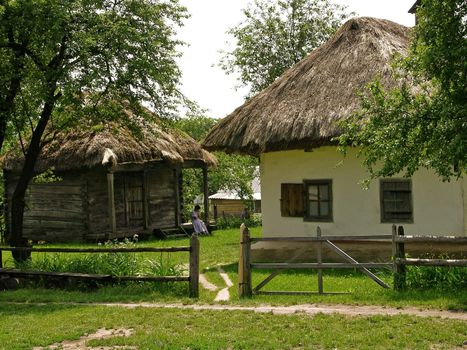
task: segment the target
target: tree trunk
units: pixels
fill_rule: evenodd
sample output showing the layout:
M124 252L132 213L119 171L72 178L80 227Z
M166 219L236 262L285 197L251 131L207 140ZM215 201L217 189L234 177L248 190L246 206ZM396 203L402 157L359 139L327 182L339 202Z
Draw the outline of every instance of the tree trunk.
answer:
M0 152L1 152L5 138L7 125L13 110L14 101L20 89L20 81L21 83L20 73L19 73L23 66L19 59L17 59L16 68L18 73L12 77L8 91L5 97L1 102L0 109Z
M38 123L33 133L27 152L25 156L25 160L19 179L12 197L11 210L11 222L9 238L9 244L12 246L22 247L27 246L28 242L23 236L23 223L25 204L25 196L28 185L34 176L34 169L41 150L41 140L53 110L55 102L55 97L49 97L44 106ZM16 261L23 261L30 257L30 253L25 254L24 252L16 252L12 255Z

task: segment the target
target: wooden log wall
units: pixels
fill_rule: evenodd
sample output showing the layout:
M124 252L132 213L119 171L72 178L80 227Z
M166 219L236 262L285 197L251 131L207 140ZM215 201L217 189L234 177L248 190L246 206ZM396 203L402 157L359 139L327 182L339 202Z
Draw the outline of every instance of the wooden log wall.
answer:
M61 181L50 183L34 183L29 186L26 197L26 207L24 221L24 234L26 238L36 241L65 242L100 239L106 239L110 237L111 229L109 218L109 201L107 177L106 169L101 168L78 172L67 172L57 175L61 177ZM175 227L177 223L176 216L176 188L174 170L169 166L161 166L155 169L143 171L115 172L114 177L114 196L117 237L127 236L146 229ZM7 178L6 195L10 202L18 177L13 174L9 173Z
M154 170L147 171L148 202L149 201L148 209L149 213L149 226L152 228L161 228L176 227L176 192L175 179L172 168L167 167L161 168Z
M87 215L89 222L89 229L86 233L86 239L104 239L109 233L111 229L109 222L109 215L108 202L109 204L106 171L102 169L94 169L96 170L91 170L86 173L87 193L87 204L88 210ZM114 197L117 197L119 192L117 190ZM118 219L120 219L120 215L116 214ZM113 187L117 187L115 183Z
M83 208L83 204L86 197L86 189L83 175L78 173L69 173L65 176L62 174L56 174L62 178L61 181L46 183L34 183L30 184L25 197L26 206L24 217L24 224L23 233L25 238L37 241L45 241L66 242L81 241L87 228L87 222L85 213ZM10 202L18 179L14 174L8 174L7 195Z

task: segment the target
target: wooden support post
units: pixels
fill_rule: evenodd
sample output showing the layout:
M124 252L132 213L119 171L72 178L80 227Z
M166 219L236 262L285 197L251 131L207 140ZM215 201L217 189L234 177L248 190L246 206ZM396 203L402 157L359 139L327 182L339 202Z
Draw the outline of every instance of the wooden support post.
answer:
M175 224L177 227L180 226L181 222L181 217L180 192L180 182L179 184L180 170L181 172L180 166L176 166L174 170L174 180L175 200Z
M399 226L396 233L393 227L393 235L394 257L393 255L395 269L394 272L394 289L399 291L406 289L406 266L398 261L398 259L405 259L405 247L403 242L399 243L394 243L394 238L400 236L404 236L404 230L402 226Z
M143 201L143 221L144 229L148 229L150 226L149 204L149 187L147 170L144 170L142 175L142 179Z
M116 236L116 217L114 187L114 173L112 172L108 172L107 175L108 194L109 216L109 225L113 236Z
M238 266L238 277L239 279L238 294L240 298L248 297L252 297L252 286L251 273L250 256L251 244L250 237L250 233L247 227L243 223L240 227L240 256Z
M323 294L323 281L322 270L319 266L317 270L318 284L318 292L319 294ZM318 240L317 243L317 260L318 266L323 263L322 262L322 241ZM322 236L321 230L319 226L317 228L317 237L319 240Z
M0 268L3 268L3 260L2 255L2 251L0 248Z
M204 201L204 220L207 227L209 223L209 203L208 184L208 180L207 165L203 165L203 181Z
M196 234L193 234L190 239L190 255L189 278L189 294L191 298L199 298L199 261L200 245L198 237Z

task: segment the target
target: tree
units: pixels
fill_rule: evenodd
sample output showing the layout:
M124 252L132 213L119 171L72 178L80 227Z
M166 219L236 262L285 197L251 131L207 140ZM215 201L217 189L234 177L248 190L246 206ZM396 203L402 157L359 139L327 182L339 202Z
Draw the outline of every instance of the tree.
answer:
M327 0L256 0L244 10L244 21L237 26L230 29L228 33L236 39L236 46L232 51L222 52L223 56L219 64L228 74L239 72L241 85L251 87L250 95L256 93L268 86L285 71L327 40L350 14L345 12L345 7L333 4Z
M394 74L396 79L405 80L405 84L387 92L378 81L373 81L362 95L362 110L343 123L344 132L340 139L341 146L360 146L362 155L371 177L391 176L401 173L410 176L421 167L430 168L444 180L462 176L466 172L467 158L467 23L467 2L460 0L439 1L435 0L423 0L417 11L417 24L413 31L408 56L398 60Z
M243 200L251 199L252 195L251 185L258 162L256 158L248 156L235 155L231 155L220 152L215 152L218 162L217 166L208 170L209 186L208 193L213 194L221 190L225 190L236 191ZM200 115L189 115L185 118L180 119L175 122L175 126L179 129L185 132L198 141L202 141L212 127L217 124L218 120ZM195 171L190 171L187 168L184 172L184 199L186 203L192 203L196 196L202 192L202 176ZM189 212L189 207L186 214Z
M11 123L18 134L28 139L28 144L24 144L24 164L12 198L11 208L12 216L9 241L11 245L23 245L22 228L24 209L24 197L28 184L33 177L35 164L41 150L53 137L53 131L78 124L82 127L93 123L88 121L93 118L101 122L122 117L124 109L130 109L141 117L148 117L140 103L148 105L161 117L170 116L180 97L177 87L180 75L175 59L178 55L177 48L180 42L174 39L175 30L187 16L186 9L178 4L178 0L72 0L68 1L52 0L1 0L0 5L0 58L8 59L0 62L1 102L7 101L0 110L1 116L0 135L5 135L6 124ZM53 127L48 126L53 121Z

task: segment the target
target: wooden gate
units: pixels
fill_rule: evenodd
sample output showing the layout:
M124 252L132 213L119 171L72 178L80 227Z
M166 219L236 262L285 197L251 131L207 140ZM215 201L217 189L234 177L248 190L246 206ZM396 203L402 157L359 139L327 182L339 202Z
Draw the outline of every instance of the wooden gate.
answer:
M365 239L378 240L392 240L392 235L341 236L322 236L320 228L318 226L316 237L281 237L259 238L251 238L248 228L242 224L241 229L241 240L239 268L239 296L243 297L257 294L343 294L338 292L324 292L324 288L322 271L326 269L358 269L383 288L390 288L390 286L383 281L368 269L373 268L387 268L392 269L393 263L389 262L385 263L360 263L331 241L335 240L352 242L353 241ZM316 256L318 261L311 263L300 263L294 262L304 251L299 251L286 262L278 263L251 263L251 242L299 242L308 243L315 242L317 247ZM286 269L317 269L318 291L313 292L291 291L262 291L261 289L271 281L275 277ZM253 288L251 280L252 269L274 269L275 271ZM323 246L325 245L340 256L345 262L340 263L329 263L323 262Z
M388 268L393 270L394 290L402 290L406 288L406 265L422 266L467 267L467 259L463 258L459 259L442 259L408 258L405 252L404 243L448 243L463 247L467 245L467 237L427 236L404 236L404 227L392 225L392 235L329 236L323 237L318 226L316 237L287 237L251 238L247 227L242 224L241 231L239 270L239 297L246 297L256 294L341 294L334 292L324 292L322 270L329 269L357 268L383 288L390 288L387 284L367 269L374 268ZM284 263L250 263L251 242L291 242L316 243L316 263L298 263L294 262L303 251L297 253ZM392 261L384 263L360 263L335 244L333 241L354 242L363 240L390 240L392 244ZM318 291L314 292L272 291L266 292L260 290L275 277L287 269L317 269ZM253 288L251 277L252 269L274 269L275 271ZM340 256L346 262L340 263L324 263L322 257L324 245Z

